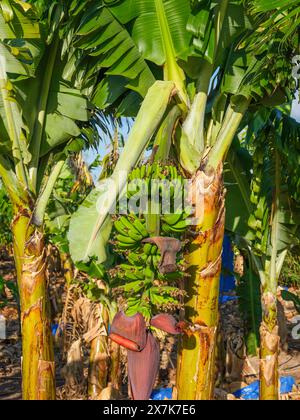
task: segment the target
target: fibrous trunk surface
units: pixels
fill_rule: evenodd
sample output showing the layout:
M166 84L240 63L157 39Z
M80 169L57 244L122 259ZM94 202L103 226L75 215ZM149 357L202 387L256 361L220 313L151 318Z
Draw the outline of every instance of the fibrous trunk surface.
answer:
M19 284L21 308L22 349L23 353L22 364L22 381L23 399L28 400L51 400L55 399L55 371L53 347L50 325L50 320L47 293L46 270L46 250L45 250L43 233L33 227L28 223L27 230L22 232L27 236L22 238L19 231L20 236L15 238L15 244L25 243L22 259Z
M190 191L190 201L194 205L197 224L194 230L189 252L186 256L189 276L186 281L186 290L188 295L185 305L185 318L190 324L182 338L179 350L179 359L177 377L178 400L203 400L212 399L214 386L215 368L215 352L218 323L218 305L222 247L224 235L225 210L224 203L224 191L222 169L221 164L217 170L199 170L193 178Z
M279 400L279 387L278 362L280 338L277 317L277 300L276 291L274 294L270 291L264 291L262 297L263 319L260 330L261 341L260 356L260 400Z

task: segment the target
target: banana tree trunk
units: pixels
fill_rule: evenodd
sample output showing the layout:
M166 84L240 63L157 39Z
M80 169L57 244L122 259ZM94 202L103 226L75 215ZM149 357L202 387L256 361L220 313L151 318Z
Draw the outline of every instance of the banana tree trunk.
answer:
M30 224L30 213L27 209L17 212L12 224L14 243L15 258L17 270L21 309L22 355L22 391L24 400L55 400L55 372L53 346L51 333L45 268L46 266L46 253L44 245L44 239L42 231L37 229Z
M271 249L271 255L270 262L267 261L265 267L265 278L262 284L262 321L260 331L261 340L260 355L260 400L279 400L279 379L278 370L279 364L278 360L279 352L279 346L280 342L277 312L277 291L280 269L277 265L278 259L278 244L279 238L278 233L280 220L279 215L281 184L281 168L279 155L275 151L275 188L273 196L272 212Z
M111 340L110 341L110 357L111 361L110 366L110 382L113 389L119 391L121 390L121 350L119 345Z
M103 335L99 335L91 341L91 346L89 367L88 390L88 394L91 399L97 399L100 395L103 390L107 387L108 381L109 354L108 349L108 337ZM108 322L108 314L107 310L103 307L102 315L104 324L107 330Z
M190 324L181 340L179 348L179 360L177 370L177 391L179 400L209 400L213 398L215 375L215 364L217 333L219 315L218 306L222 247L224 235L224 227L225 215L222 164L215 170L199 170L192 180L190 199L195 206L196 214L198 221L186 259L189 267L188 272L190 276L187 280L186 289L188 295L185 305L185 318Z
M262 296L262 300L263 318L260 330L261 343L260 352L260 400L279 400L279 382L278 367L279 346L280 340L278 332L277 309L277 297L275 291L268 290L264 290Z
M99 336L91 342L90 363L89 377L88 392L90 398L95 399L100 396L101 392L107 387L108 365L107 344L107 337L103 336Z

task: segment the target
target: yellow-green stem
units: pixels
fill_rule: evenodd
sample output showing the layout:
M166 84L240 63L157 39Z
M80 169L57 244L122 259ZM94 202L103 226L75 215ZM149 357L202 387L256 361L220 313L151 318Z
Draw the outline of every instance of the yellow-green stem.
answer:
M279 211L280 189L281 180L280 177L280 162L278 153L275 151L275 191L273 200L272 217L271 244L271 258L269 263L267 260L266 267L265 285L263 285L262 304L263 317L260 332L261 339L260 358L260 400L279 400L279 383L278 368L279 344L280 340L277 313L277 299L278 273L277 267L278 249L279 221Z
M103 335L99 335L93 339L91 343L90 362L89 367L88 390L89 397L92 399L97 399L100 395L103 390L107 387L108 381L108 366L109 362L108 345L108 337ZM107 330L108 322L108 314L107 310L103 307L102 315L104 324Z
M18 214L15 215L12 225L14 244L15 258L17 270L21 308L22 355L22 391L24 400L51 400L55 399L55 372L53 348L49 317L45 268L46 260L43 233L30 225L30 213L28 209L19 209Z
M224 192L222 174L222 164L216 170L209 173L199 170L192 181L191 194L193 205L198 199L198 207L196 207L196 216L198 221L190 247L189 252L186 257L189 268L186 289L188 297L185 303L185 318L190 324L180 343L177 371L177 391L179 400L209 400L213 398L215 374L215 354L218 322L219 316L218 309L219 283L221 268L221 258L224 229L225 212L224 205Z
M121 353L120 346L116 343L111 340L110 341L110 357L111 361L110 366L110 381L112 388L118 391L120 391L121 385Z
M260 330L261 343L260 352L260 400L279 400L279 385L278 366L279 344L280 340L277 319L277 297L272 291L265 289L262 295L263 319Z
M219 133L215 142L213 140L213 147L209 155L207 165L215 169L218 167L221 162L223 162L229 149L236 134L243 117L245 113L248 108L250 100L243 97L238 104L234 106L230 104L227 110Z

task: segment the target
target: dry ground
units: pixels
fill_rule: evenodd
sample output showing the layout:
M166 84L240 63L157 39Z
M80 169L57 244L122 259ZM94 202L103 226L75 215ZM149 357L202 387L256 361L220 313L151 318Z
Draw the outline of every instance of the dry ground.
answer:
M232 393L258 379L259 362L257 357L246 358L243 340L244 326L239 315L238 305L235 300L222 305L221 310L222 327L221 328L223 339L220 343L219 371L221 372L218 379L216 394L216 399L234 399ZM16 303L10 298L10 305L0 311L5 317L7 321L7 340L0 340L0 399L17 400L21 398L21 374L20 370L21 352L21 345L19 323L19 317ZM293 340L291 336L292 325L291 320L296 314L291 304L283 302L284 310L284 317L282 331L283 348L280 355L280 375L285 376L289 375L294 376L298 385L300 386L300 340ZM176 344L173 337L167 337L161 345L161 368L157 386L171 386L175 384ZM15 272L12 258L2 257L0 264L0 273L7 281L15 279ZM64 398L63 380L61 374L62 362L58 354L57 361L57 380L58 398ZM56 301L56 295L63 295L61 291L63 280L58 275L57 287L59 291L52 294L53 305L59 305ZM300 399L300 390L295 388L292 394L283 396L284 399ZM128 388L124 385L124 394Z

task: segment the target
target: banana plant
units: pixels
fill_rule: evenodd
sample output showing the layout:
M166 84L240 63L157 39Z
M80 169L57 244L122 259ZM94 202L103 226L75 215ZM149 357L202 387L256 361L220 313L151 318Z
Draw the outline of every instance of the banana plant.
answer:
M12 232L16 267L21 305L22 339L23 358L22 365L22 386L24 399L55 399L55 369L48 311L49 306L45 276L46 252L44 244L44 222L46 209L54 187L67 158L72 154L78 152L86 145L99 141L98 126L104 125L92 100L102 76L95 67L93 58L80 48L74 44L74 33L78 30L88 13L86 6L88 2L68 1L64 2L8 0L0 4L0 175L13 207ZM75 69L71 69L71 58L74 54L81 62L76 64Z
M99 108L114 109L118 115L138 115L112 178L125 168L124 177L140 161L142 150L151 146L151 139L157 130L171 141L170 156L175 157L176 164L191 181L191 196L204 204L196 209L197 226L190 231L190 247L186 257L190 277L186 287L185 317L191 326L180 342L177 372L178 399L209 399L213 397L215 362L215 346L218 323L218 295L225 216L225 193L223 185L223 165L226 155L244 117L250 107L266 104L270 106L288 101L295 88L295 83L291 77L292 65L287 58L297 49L297 38L293 30L286 39L286 43L281 43L282 27L274 24L271 38L265 24L270 18L270 13L258 11L250 5L237 1L215 1L164 0L146 1L100 1L97 10L92 10L78 33L78 45L93 56L98 67L106 70L106 76L99 86L94 99ZM121 191L120 187L111 194L105 205L99 201L100 193L95 190L73 219L69 233L70 249L75 260L86 260L95 254L101 261L106 258L98 242L106 227L110 207ZM165 105L163 112L157 97L148 100L150 91L140 108L141 101L151 84L157 79L165 81L155 83L173 84L167 113ZM84 239L78 232L77 227L84 224L87 234ZM92 48L80 39L85 35L92 44ZM165 89L160 92L156 90L158 96L164 95ZM100 211L100 217L96 209L96 200ZM143 128L147 123L147 133Z
M257 114L248 128L247 138L255 137L252 142L253 160L251 185L248 177L235 171L236 184L240 190L240 196L248 210L248 227L230 227L239 237L239 245L246 249L261 283L261 292L262 320L260 328L260 392L262 400L275 400L279 398L278 358L279 350L279 344L277 310L277 292L279 276L288 250L293 246L298 243L297 234L299 227L299 205L297 199L295 168L293 161L298 155L299 139L299 124L288 116L278 111ZM228 191L231 199L237 198L236 192ZM235 162L241 165L242 160L235 155ZM235 211L235 206L231 206L231 212ZM232 214L230 220L236 219ZM240 216L235 212L236 218Z

